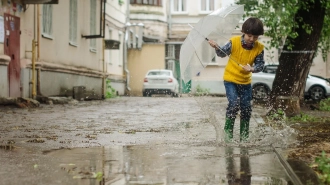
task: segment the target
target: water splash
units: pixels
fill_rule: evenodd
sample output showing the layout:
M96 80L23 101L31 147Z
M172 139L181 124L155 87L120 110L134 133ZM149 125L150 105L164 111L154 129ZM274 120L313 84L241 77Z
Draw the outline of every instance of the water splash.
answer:
M286 124L285 119L270 122L266 119L267 123L256 113L252 112L250 127L250 136L248 142L239 142L239 119L237 119L234 128L234 135L233 142L225 143L224 138L224 132L223 128L224 126L225 112L221 112L221 108L219 112L219 107L212 106L211 104L214 103L214 98L210 99L206 96L195 97L196 102L197 102L204 114L208 117L208 122L215 128L216 142L218 145L235 146L243 146L247 147L258 146L268 146L272 145L276 147L286 148L296 142L295 138L297 134L295 130ZM225 111L225 108L222 109Z

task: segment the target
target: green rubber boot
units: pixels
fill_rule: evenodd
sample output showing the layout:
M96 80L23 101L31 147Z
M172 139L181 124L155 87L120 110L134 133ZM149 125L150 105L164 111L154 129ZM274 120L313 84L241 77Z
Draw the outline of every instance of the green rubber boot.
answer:
M240 123L240 141L242 142L247 141L247 140L249 137L249 121L247 120L241 120Z
M233 131L235 119L231 119L226 117L225 128L224 126L225 138L225 142L231 142L233 138Z

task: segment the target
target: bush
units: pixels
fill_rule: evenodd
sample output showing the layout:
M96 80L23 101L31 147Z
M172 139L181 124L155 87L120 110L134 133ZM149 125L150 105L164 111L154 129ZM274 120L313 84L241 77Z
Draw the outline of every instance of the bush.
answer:
M323 184L330 184L330 158L327 157L325 152L323 150L321 156L315 158L315 163L317 164L317 168L319 172L318 175L318 176L320 180Z
M210 94L210 90L209 89L205 89L203 88L199 85L197 85L196 90L196 91L195 95L198 96L205 96L209 94Z
M300 113L300 114L293 117L289 118L289 121L293 121L294 123L294 121L305 122L318 122L322 121L322 119L314 116L309 115L304 113Z
M322 99L319 104L319 106L320 110L325 111L330 111L330 98L326 99Z
M109 99L107 98L112 98L116 97L116 93L115 89L111 86L110 81L108 78L106 81L106 93L105 98Z

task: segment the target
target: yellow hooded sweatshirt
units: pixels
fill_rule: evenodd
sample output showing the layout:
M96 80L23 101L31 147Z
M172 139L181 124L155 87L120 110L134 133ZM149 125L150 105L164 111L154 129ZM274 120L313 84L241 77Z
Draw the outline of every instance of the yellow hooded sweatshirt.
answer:
M250 50L248 50L244 49L241 43L241 36L235 36L230 39L232 43L231 54L229 58L228 62L225 68L224 75L223 77L224 81L232 82L238 84L249 84L251 83L251 79L252 73L250 72L245 71L238 63L244 66L248 64L251 66L253 66L254 61L257 56L263 51L264 47L264 45L257 41L254 42L254 47Z

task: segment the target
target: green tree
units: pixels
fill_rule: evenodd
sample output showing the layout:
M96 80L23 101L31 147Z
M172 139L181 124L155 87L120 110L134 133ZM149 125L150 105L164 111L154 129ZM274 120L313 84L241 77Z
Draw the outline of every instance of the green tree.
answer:
M330 0L265 0L261 1L257 0L238 0L237 4L245 4L246 16L254 16L262 19L266 28L265 36L273 38L269 42L269 47L282 48L281 54L279 58L279 65L273 85L269 102L273 111L281 107L286 107L298 113L300 109L299 102L297 106L293 107L289 104L279 104L276 97L283 96L295 96L302 100L304 92L305 84L313 60L317 53L322 54L324 60L326 60L329 49L330 41Z

